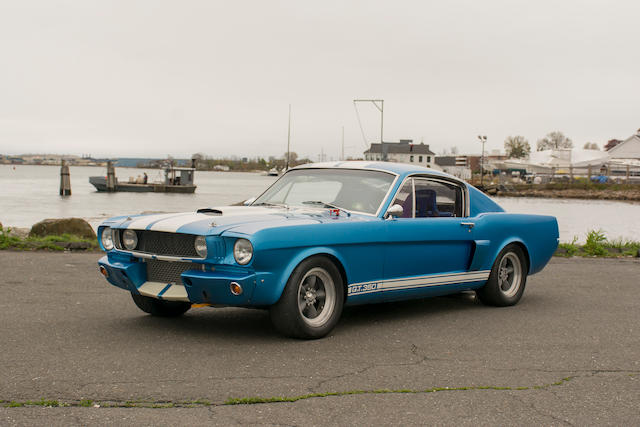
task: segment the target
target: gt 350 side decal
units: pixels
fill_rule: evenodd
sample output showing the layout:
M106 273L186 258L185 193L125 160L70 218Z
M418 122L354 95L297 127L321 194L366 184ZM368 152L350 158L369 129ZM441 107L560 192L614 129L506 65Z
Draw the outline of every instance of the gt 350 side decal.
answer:
M488 279L490 271L477 271L460 273L442 274L438 274L398 279L393 279L378 281L352 284L348 286L348 295L364 294L394 290L402 290L461 283L484 281Z

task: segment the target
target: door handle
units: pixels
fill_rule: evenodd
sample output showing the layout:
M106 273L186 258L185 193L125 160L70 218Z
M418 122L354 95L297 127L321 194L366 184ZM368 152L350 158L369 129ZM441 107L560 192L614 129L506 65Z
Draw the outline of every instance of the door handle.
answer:
M469 232L475 225L475 223L471 222L461 222L460 224L461 226L465 226L469 228Z

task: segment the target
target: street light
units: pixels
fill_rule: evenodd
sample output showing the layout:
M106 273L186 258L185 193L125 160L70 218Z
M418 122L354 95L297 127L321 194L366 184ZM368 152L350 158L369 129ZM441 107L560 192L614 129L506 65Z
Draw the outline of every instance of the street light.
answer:
M480 140L482 144L481 163L481 186L483 185L484 167L484 155L485 149L484 151L484 146L487 140L487 136L485 134L484 136L478 135L478 139Z

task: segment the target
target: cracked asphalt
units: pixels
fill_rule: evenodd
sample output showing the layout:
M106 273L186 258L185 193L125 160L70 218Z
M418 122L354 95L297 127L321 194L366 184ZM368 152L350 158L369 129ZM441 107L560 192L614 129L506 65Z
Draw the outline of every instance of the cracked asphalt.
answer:
M127 293L107 284L97 272L96 262L101 254L0 252L0 320L2 327L0 342L0 425L68 425L117 424L165 425L258 424L290 425L455 424L636 425L640 423L640 261L631 259L554 259L543 272L530 277L523 300L513 308L486 308L469 295L347 308L336 330L327 338L315 341L288 340L274 333L265 310L197 308L178 319L151 318L137 309ZM352 391L369 393L307 398L293 402L225 406L228 398L271 398ZM9 402L38 401L42 399L55 400L70 407L7 407ZM91 399L102 407L79 407L82 399ZM161 409L147 407L155 405L173 406ZM396 392L370 393L382 389Z

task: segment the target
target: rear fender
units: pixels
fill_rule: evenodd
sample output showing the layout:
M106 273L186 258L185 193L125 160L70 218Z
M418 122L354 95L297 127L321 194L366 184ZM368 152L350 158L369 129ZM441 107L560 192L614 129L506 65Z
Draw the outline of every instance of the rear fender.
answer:
M523 249L529 269L532 264L531 256L526 244L520 238L508 238L510 239L505 239L496 244L492 245L490 240L476 240L474 256L469 270L490 270L499 254L507 245L515 243L520 245Z

